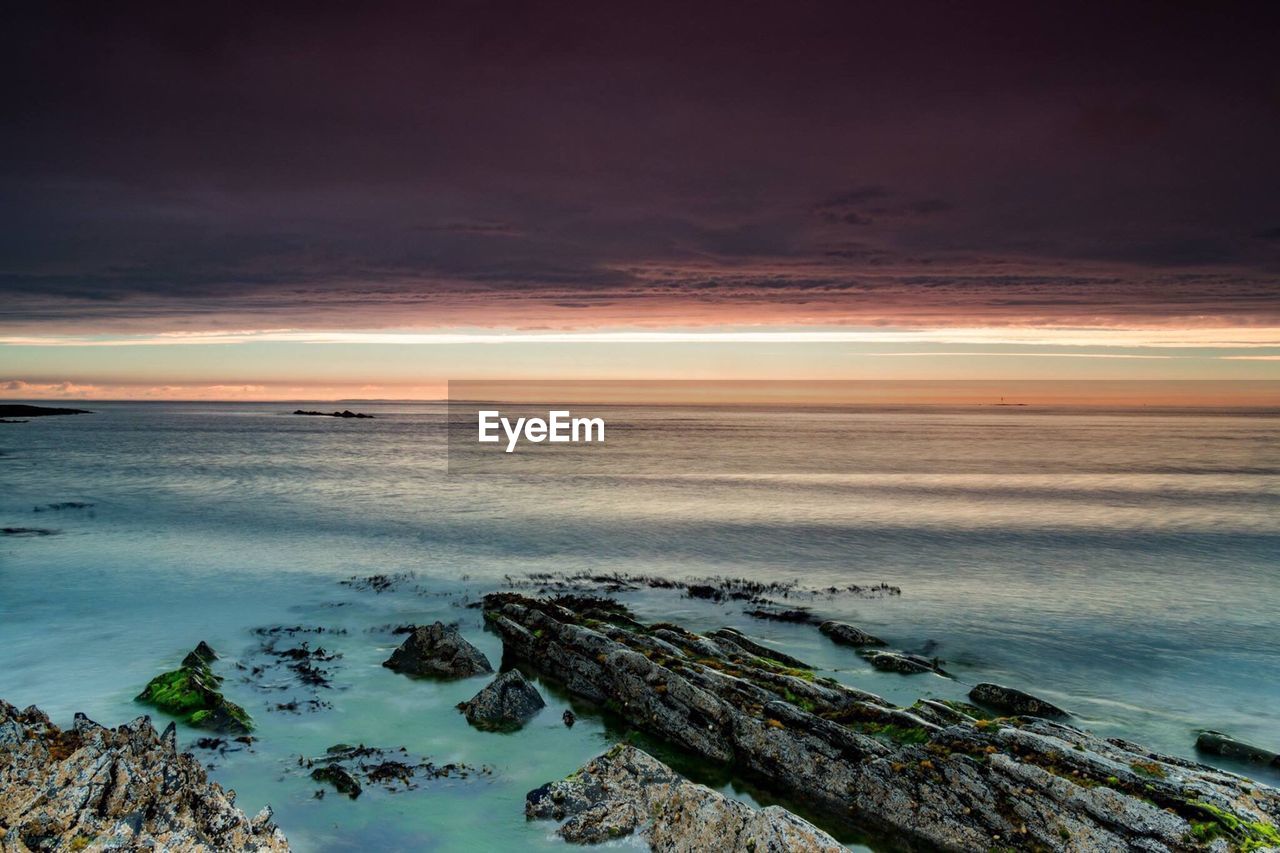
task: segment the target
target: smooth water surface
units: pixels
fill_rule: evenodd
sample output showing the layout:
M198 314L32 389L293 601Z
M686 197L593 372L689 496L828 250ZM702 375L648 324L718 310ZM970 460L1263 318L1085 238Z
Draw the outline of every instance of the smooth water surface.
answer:
M1069 708L1083 726L1193 758L1196 730L1210 727L1276 749L1280 740L1280 417L1259 413L1050 411L1030 409L795 411L730 409L615 409L609 415L612 455L601 465L514 462L508 475L447 474L442 408L427 404L364 404L375 420L294 417L292 404L89 404L95 414L0 426L0 526L54 530L54 534L0 537L0 699L40 706L65 725L76 710L113 725L147 711L131 697L203 638L222 653L227 694L254 714L260 738L251 751L200 754L250 814L269 802L297 850L493 850L560 846L550 824L524 822L525 792L575 769L625 733L625 727L582 705L572 730L559 721L569 699L541 682L549 707L519 734L472 731L453 707L484 685L484 678L448 683L409 680L379 666L400 639L382 625L453 620L497 664L502 647L467 602L528 573L584 571L793 580L806 587L887 582L902 587L901 597L806 600L821 616L852 621L896 646L944 657L957 679L880 674L809 627L751 620L738 604L718 604L654 590L622 596L643 617L680 621L697 630L733 624L853 683L905 704L922 695L959 698L978 680L993 680L1029 689ZM493 775L426 782L416 791L321 798L296 761L340 742L405 748L436 761L490 766ZM255 661L255 627L325 625L324 648L338 652L333 687L317 691L333 708L295 715L271 709L301 692L241 681L234 664ZM382 594L339 585L351 575L411 573L414 580ZM743 784L690 763L681 767L734 795L752 797ZM93 503L91 509L32 510L66 500Z

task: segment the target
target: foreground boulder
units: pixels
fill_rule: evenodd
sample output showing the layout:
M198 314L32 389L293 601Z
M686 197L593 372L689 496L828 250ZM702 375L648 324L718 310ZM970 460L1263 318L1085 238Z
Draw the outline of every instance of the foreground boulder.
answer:
M716 657L706 638L670 624L638 628L585 617L562 605L509 593L485 597L486 620L503 637L506 655L562 683L571 694L608 708L655 737L731 769L775 793L800 799L833 826L848 824L893 840L895 847L932 850L1177 851L1280 850L1280 791L1214 768L1043 719L1021 718L978 719L960 703L931 702L902 709L875 695L802 670L725 648Z
M242 707L226 699L220 690L222 679L212 671L211 665L218 655L202 640L194 650L187 655L178 669L164 673L152 679L134 700L151 705L196 727L222 732L245 734L253 730L253 720Z
M411 675L457 678L492 672L492 668L487 658L458 632L457 628L438 621L429 626L417 627L383 665L398 672Z
M556 832L568 842L591 844L634 835L647 842L651 849L679 853L702 851L789 851L793 853L835 853L846 850L833 837L783 808L772 806L759 810L678 776L671 768L635 747L620 745L589 762L569 779L548 784L526 795L526 816L531 819L552 819L563 822Z
M1017 689L991 683L980 683L970 690L968 695L973 702L1011 714L1051 718L1060 718L1069 716L1068 712L1049 702Z
M458 706L469 723L481 729L506 730L517 729L544 707L546 703L535 687L517 670L510 670L496 678L477 693L473 698Z
M76 714L74 727L62 731L35 707L21 711L0 699L0 851L85 850L287 851L290 847L284 835L273 825L269 807L251 819L234 806L234 794L207 780L204 769L192 755L177 752L174 724L158 735L146 716L112 730Z
M1280 768L1280 754L1239 741L1224 733L1213 731L1204 731L1197 737L1196 748L1200 751L1225 757L1269 765Z
M835 642L853 647L880 646L886 645L884 641L854 626L844 623L833 621L825 621L819 627L819 631Z

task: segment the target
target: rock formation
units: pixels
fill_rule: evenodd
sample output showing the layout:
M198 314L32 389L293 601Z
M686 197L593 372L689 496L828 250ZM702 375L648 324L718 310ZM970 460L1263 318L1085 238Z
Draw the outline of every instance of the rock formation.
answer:
M158 735L147 716L111 730L77 714L73 728L61 730L35 707L22 711L0 700L0 851L72 850L176 850L215 853L222 851L288 851L288 841L272 822L269 807L251 819L234 806L234 794L207 780L204 769L192 755L178 752L174 724Z
M438 621L429 626L417 627L383 665L403 674L449 678L457 678L492 672L491 664L477 648L460 635L456 627L445 625Z
M545 702L535 687L517 670L509 670L496 678L482 689L471 699L458 706L470 724L483 729L505 730L519 728L545 706Z
M969 697L972 701L1010 714L1054 718L1060 718L1069 716L1068 712L1049 702L1016 689L991 683L980 683L970 690Z
M830 820L893 838L898 846L949 851L1025 850L1106 851L1280 850L1280 791L1213 768L1050 721L1028 717L979 719L958 703L924 702L901 709L877 696L710 640L672 625L645 627L626 615L620 624L588 617L554 603L505 592L485 597L486 620L503 638L507 655L558 681L572 694L605 706L643 730L689 752L726 765L768 789L801 799Z
M845 645L857 647L874 646L882 646L886 645L884 641L854 626L844 623L833 621L825 621L818 627L821 632L835 642Z
M526 816L532 819L552 819L563 822L556 832L569 842L592 844L633 835L646 841L651 849L677 853L700 853L704 851L740 851L744 853L839 853L845 850L832 836L777 805L758 810L681 777L669 767L634 747L619 745L585 765L568 779L545 785L526 796Z
M220 690L222 679L212 671L211 665L218 655L202 640L194 650L187 655L178 669L161 674L150 681L135 700L151 705L196 727L217 731L243 734L251 731L253 727L252 719L244 709L224 697Z

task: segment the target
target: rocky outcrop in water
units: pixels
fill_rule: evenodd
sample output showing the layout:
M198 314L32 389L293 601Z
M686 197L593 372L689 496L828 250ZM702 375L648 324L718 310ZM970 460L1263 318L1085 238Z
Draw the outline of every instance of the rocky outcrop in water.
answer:
M1017 689L991 683L980 683L970 690L969 697L973 702L1010 714L1052 718L1061 718L1069 716L1068 712L1049 702Z
M371 419L375 416L363 413L358 413L347 410L328 412L298 409L293 412L294 415L307 416L331 417L349 419Z
M1239 741L1224 733L1213 731L1204 731L1199 734L1195 747L1202 752L1234 759L1270 765L1280 769L1280 754Z
M217 655L207 643L201 641L194 650L187 655L178 669L161 674L150 681L135 700L151 705L196 727L215 731L244 734L253 730L253 721L242 707L224 697L220 689L222 678L213 672L211 666Z
M819 627L819 631L837 643L853 647L882 646L886 645L884 641L852 625L835 621L825 621Z
M0 699L0 849L8 853L45 850L99 850L288 851L288 841L272 822L269 808L251 819L234 806L234 794L207 780L205 771L192 755L178 752L173 724L159 735L146 716L114 729L105 728L78 714L71 729L59 729L36 707L21 711Z
M919 655L892 651L864 650L859 653L875 668L884 671L906 674L932 673L944 676L950 676L941 666L939 661Z
M545 702L535 687L517 670L511 670L500 675L482 689L471 699L458 706L470 724L482 729L501 730L510 730L519 728L545 706Z
M398 672L410 675L449 678L457 678L492 672L492 668L487 658L458 632L457 628L438 621L429 626L417 627L383 665Z
M508 593L487 596L484 611L489 624L502 635L507 655L562 683L570 693L608 708L642 730L701 757L724 764L770 790L801 799L833 824L849 823L915 849L954 851L1023 850L1066 851L1280 851L1280 791L1191 761L1157 754L1133 743L1099 737L1067 725L1030 717L978 719L957 703L925 702L902 709L875 695L768 659L725 647L673 625L647 626L589 618L561 605Z
M698 853L711 850L792 853L837 853L846 849L826 833L783 808L772 806L759 810L678 776L671 768L635 747L620 745L585 765L568 779L551 783L527 794L525 815L531 819L551 819L563 822L556 832L568 842L592 844L634 835L646 841L651 849L679 853Z
M0 418L29 418L51 416L60 416L93 413L89 411L71 408L45 407L22 404L0 404Z

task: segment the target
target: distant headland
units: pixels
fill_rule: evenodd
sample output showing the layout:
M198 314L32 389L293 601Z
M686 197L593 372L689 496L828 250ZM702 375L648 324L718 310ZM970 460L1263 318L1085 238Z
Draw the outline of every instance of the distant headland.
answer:
M26 418L50 416L86 414L91 414L91 411L71 408L46 407L18 404L0 404L0 423L21 423L21 420L8 420L12 418Z
M329 412L313 411L309 411L298 409L293 412L294 415L311 416L323 416L341 418L371 419L375 416L363 413L356 413L348 410Z

